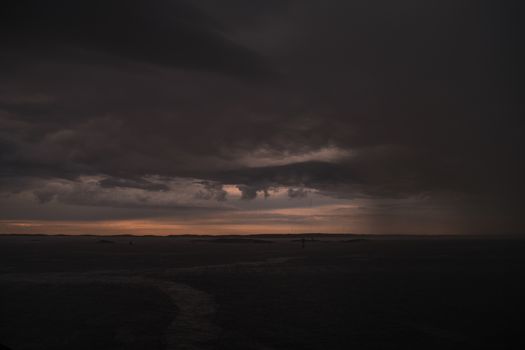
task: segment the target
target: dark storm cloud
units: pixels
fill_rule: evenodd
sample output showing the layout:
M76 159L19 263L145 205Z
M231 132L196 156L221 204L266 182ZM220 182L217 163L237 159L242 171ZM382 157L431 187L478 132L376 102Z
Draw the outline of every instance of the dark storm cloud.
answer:
M238 188L240 192L241 190L241 199L246 200L252 200L256 198L257 196L257 192L260 190L256 187L243 185L239 185Z
M247 192L246 198L251 198L251 195L257 191L280 185L289 186L303 185L309 187L318 187L325 184L351 183L353 177L344 165L320 162L306 162L287 165L255 168L248 168L240 170L235 170L213 174L219 181L246 184L250 186L243 186L239 190Z
M210 200L213 199L219 201L225 201L227 198L227 192L223 188L223 184L210 181L201 181L197 183L202 185L204 188L196 193L196 197L200 199Z
M34 194L37 199L39 203L44 204L49 202L55 198L56 194L55 192L46 191L42 190L38 190L34 192Z
M79 176L102 174L109 177L100 186L145 189L150 185L136 181L150 175L203 179L200 199L226 199L223 184L237 185L244 199L254 199L258 194L271 194L271 187L311 188L335 198L404 198L415 195L466 196L475 204L500 212L517 213L523 193L522 127L523 47L520 36L519 2L459 1L422 2L418 1L206 1L56 1L12 1L1 10L3 80L0 84L0 173L5 176L57 177L73 179ZM322 149L334 149L352 156L329 158ZM151 70L136 66L136 62L146 63ZM271 72L282 72L278 80Z
M307 196L308 195L308 191L303 188L289 188L288 191L288 196L291 198L303 198Z
M113 188L117 187L126 188L132 188L141 189L149 191L165 191L170 189L166 184L160 183L156 183L148 181L144 179L128 179L108 177L99 181L99 185L104 188Z
M80 206L96 206L116 208L169 208L173 210L203 209L212 210L230 210L231 206L224 202L226 198L226 193L220 184L211 184L207 182L193 181L189 179L134 179L136 180L105 178L85 176L75 180L55 179L28 179L21 189L34 196L41 205L52 202L56 204Z
M175 68L185 68L226 73L249 77L255 77L268 72L262 59L252 51L235 43L227 37L224 27L194 6L183 1L162 0L151 2L143 0L83 0L79 1L55 0L42 1L34 0L22 0L3 3L0 18L1 40L4 50L2 58L16 60L31 60L36 56L41 59L62 62L70 60L87 63L95 63L124 64L97 54L106 54L139 62Z

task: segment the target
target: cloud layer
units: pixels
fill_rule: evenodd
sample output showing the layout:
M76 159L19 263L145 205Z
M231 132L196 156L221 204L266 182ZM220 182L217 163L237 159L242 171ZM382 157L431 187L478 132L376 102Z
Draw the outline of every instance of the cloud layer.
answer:
M411 198L425 198L425 207L435 205L440 207L427 222L451 222L442 228L449 233L501 229L521 233L525 225L519 214L523 197L522 118L523 47L520 38L519 2L459 1L446 0L431 4L414 1L249 1L141 1L47 1L25 0L3 4L0 16L0 75L0 173L4 207L20 193L31 194L16 201L34 201L43 207L57 201L72 207L107 207L119 217L122 207L143 208L143 217L155 217L165 210L184 207L204 219L203 209L251 211L254 200L265 199L268 206L308 206L311 192L339 205L372 200L360 214L368 223L356 227L387 227L389 222L401 233L419 203ZM349 212L341 211L332 227L343 227ZM381 206L384 200L399 204L394 211ZM82 217L63 209L63 219ZM11 220L17 215L11 210L0 219Z

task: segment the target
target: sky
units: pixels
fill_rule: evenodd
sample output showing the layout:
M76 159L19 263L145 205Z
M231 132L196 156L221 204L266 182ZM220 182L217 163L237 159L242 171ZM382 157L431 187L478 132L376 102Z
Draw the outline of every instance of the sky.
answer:
M524 206L523 107L524 57L521 1L455 0L324 0L196 0L192 1L166 0L18 0L0 4L0 233L99 234L236 234L313 232L379 234L525 234Z

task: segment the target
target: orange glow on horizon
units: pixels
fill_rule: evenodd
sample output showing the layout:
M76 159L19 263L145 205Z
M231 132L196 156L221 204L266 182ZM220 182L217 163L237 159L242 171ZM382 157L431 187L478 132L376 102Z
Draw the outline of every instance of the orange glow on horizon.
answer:
M138 235L155 235L162 236L184 234L222 235L235 234L274 234L281 233L285 234L309 232L340 233L349 232L339 227L324 225L315 226L293 223L257 224L251 224L241 223L237 224L195 223L188 223L182 224L170 221L134 220L96 221L91 222L79 221L45 221L31 220L29 221L0 221L0 234L55 234L78 235L88 234L105 235L125 234Z

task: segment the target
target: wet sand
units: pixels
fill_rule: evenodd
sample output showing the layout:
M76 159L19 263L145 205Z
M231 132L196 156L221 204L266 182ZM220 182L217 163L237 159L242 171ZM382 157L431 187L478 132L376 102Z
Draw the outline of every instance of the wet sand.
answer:
M100 237L0 236L0 343L12 349L301 349L384 349L405 347L475 349L484 348L517 349L523 347L521 319L524 311L522 279L525 271L525 240L515 238L387 237L307 237L304 249L301 240L291 236L219 240L208 237L110 237L111 244L99 244Z

